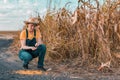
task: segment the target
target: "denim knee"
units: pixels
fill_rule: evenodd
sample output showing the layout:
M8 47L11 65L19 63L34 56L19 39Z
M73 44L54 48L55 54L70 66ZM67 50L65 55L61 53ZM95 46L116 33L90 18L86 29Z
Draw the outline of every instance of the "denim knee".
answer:
M23 50L20 50L19 54L19 58L24 61L27 62L31 61L32 59L32 55L29 53Z
M46 51L46 45L42 44L38 46L38 49L44 51Z

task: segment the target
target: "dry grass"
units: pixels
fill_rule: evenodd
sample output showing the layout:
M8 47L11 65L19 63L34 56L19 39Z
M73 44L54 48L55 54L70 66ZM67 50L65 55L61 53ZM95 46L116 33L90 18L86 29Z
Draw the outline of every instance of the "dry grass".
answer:
M91 64L95 65L99 65L102 63L108 62L109 61L111 62L111 66L118 66L120 62L119 58L114 55L114 52L119 50L116 48L120 47L120 2L119 0L113 1L115 0L106 0L104 4L102 5L99 4L98 0L95 0L97 6L92 5L89 1L87 3L81 0L77 3L79 3L78 7L74 12L74 14L70 13L69 10L64 9L66 8L63 8L56 12L48 12L45 17L42 21L38 15L38 18L40 22L40 30L43 36L43 40L44 42L47 46L47 60L58 61L58 62L69 61L73 62L73 63L69 65L79 65L86 66L84 65L90 66Z

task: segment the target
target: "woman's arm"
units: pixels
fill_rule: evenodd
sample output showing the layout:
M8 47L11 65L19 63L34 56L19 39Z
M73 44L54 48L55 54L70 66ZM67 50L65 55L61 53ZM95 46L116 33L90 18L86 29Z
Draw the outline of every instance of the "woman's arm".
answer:
M38 37L37 42L39 45L42 44L43 44L43 42L41 38L39 38Z
M39 29L37 29L36 32L36 41L37 41L35 45L37 47L42 44L43 44L42 37Z
M38 42L34 45L37 47L42 44L43 44L43 42L41 38L38 38L37 41Z
M28 49L35 50L37 48L34 47L26 46L26 40L20 40L21 44L21 49Z

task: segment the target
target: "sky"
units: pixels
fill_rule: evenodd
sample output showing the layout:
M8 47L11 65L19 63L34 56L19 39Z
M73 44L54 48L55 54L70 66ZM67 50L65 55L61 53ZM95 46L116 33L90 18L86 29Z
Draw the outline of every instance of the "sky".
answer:
M37 16L36 11L39 12L41 17L43 17L45 15L48 8L49 7L48 4L50 0L0 0L0 31L13 31L20 30L22 29L24 25L23 21L27 20L30 16L36 16L36 14ZM71 5L72 3L71 9L72 9L76 8L77 4L77 0L52 0L52 7L56 6L56 8L61 8L68 2L72 2Z
M39 13L42 19L44 17L49 7L49 5L48 7L50 1L52 1L51 5L51 9L55 7L56 9L63 8L67 2L68 3L69 3L66 8L72 11L74 11L76 8L78 4L78 0L0 0L0 31L12 31L21 30L23 28L24 24L23 22L32 16L36 16L38 14L35 12L39 12ZM101 2L105 0L100 0Z

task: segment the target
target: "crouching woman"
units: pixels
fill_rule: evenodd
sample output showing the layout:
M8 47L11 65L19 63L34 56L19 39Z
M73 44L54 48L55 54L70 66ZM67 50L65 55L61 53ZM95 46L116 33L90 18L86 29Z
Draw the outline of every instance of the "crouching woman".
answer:
M19 52L19 57L23 62L23 67L26 69L28 69L28 65L31 60L37 57L38 57L38 63L37 67L39 70L46 71L46 69L44 67L44 59L46 52L46 47L43 43L41 39L41 35L39 30L34 28L38 25L38 23L34 18L30 18L28 21L24 21L25 25L26 23L27 29L22 31L20 35L20 38L21 48Z

